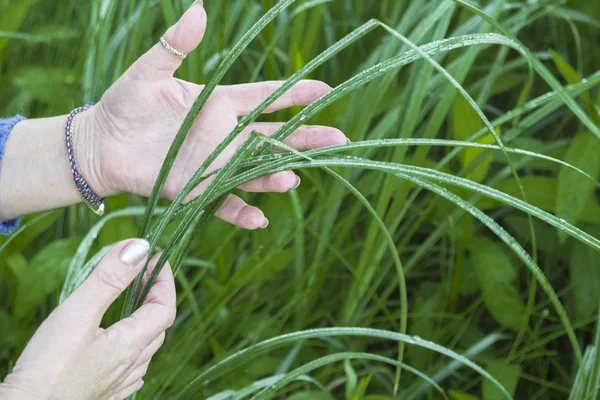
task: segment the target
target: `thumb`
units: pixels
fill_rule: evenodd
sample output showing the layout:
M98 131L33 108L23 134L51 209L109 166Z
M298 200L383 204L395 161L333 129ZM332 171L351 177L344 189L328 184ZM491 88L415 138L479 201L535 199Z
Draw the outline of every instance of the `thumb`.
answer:
M86 316L92 318L94 323L99 323L109 307L118 297L133 281L145 264L150 247L149 243L145 240L135 239L122 242L113 247L96 267L90 276L63 304L67 308L79 316Z
M176 24L169 28L163 36L165 41L169 45L175 50L187 55L197 48L202 40L206 29L207 19L202 0L196 0L193 4L183 15ZM158 41L150 50L134 63L130 70L134 77L153 81L171 78L182 63L183 60L168 50L164 45Z

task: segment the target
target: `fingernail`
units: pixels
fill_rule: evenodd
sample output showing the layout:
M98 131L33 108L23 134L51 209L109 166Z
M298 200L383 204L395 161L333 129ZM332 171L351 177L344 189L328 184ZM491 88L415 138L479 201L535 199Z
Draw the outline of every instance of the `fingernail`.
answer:
M267 228L269 224L269 220L265 218L266 223L265 224L265 225L260 228L263 229Z
M302 182L300 177L299 176L295 176L297 177L297 181L296 185L291 189L295 189L299 187L301 183Z
M194 0L191 5L190 8L195 7L193 6L199 5L203 7L204 7L204 5L203 0Z
M144 381L142 381L137 385L136 390L140 390L144 385Z
M140 239L136 239L129 244L125 249L123 249L120 255L120 260L126 265L132 268L137 266L147 255L150 249L150 244L146 240Z

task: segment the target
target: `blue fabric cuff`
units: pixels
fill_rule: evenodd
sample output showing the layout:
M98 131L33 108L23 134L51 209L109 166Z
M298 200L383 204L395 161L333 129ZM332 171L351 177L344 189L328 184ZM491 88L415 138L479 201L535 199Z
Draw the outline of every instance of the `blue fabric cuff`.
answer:
M1 172L1 162L4 155L5 148L5 144L11 131L16 124L21 121L25 120L25 117L18 115L11 118L4 119L0 119L0 174ZM20 221L20 218L5 222L4 223L0 222L0 234L7 235L11 233L18 225Z

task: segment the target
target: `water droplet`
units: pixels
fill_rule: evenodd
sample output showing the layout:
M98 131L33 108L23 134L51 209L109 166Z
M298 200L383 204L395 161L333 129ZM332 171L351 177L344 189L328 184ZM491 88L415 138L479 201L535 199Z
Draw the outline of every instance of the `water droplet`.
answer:
M413 339L416 341L420 341L422 340L420 336L413 336Z
M549 310L546 307L544 310L543 308L542 314L544 318L547 318L550 314Z

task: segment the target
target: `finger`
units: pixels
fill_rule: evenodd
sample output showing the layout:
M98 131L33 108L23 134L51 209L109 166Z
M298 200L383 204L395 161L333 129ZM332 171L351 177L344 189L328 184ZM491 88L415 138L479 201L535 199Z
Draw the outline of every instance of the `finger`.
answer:
M144 349L139 357L134 364L133 368L136 368L150 361L163 344L165 339L166 334L164 332L158 337Z
M207 17L204 8L197 0L183 15L176 24L169 28L163 36L169 45L175 49L185 54L190 53L198 47L202 40L206 29ZM170 52L158 41L148 52L137 60L129 71L129 75L137 79L144 79L154 81L164 79L171 78L182 63L184 61Z
M219 91L226 91L230 101L234 106L239 116L250 114L253 110L273 93L283 85L284 81L270 81L265 82L237 85L220 87ZM323 82L311 80L305 80L299 82L286 92L264 111L269 113L295 106L306 106L312 103L319 98L331 91L331 87Z
M239 188L245 191L259 193L265 192L284 193L290 190L295 189L301 185L301 178L291 171L283 171L256 179L241 185Z
M122 320L111 326L107 331L108 335L116 331L125 342L134 344L143 348L147 346L151 343L173 324L176 314L176 296L174 278L168 262L162 269L157 278L142 306L129 317ZM157 254L149 263L148 270L152 271L161 255Z
M242 228L250 230L263 229L268 226L269 222L260 209L250 206L240 198L234 195L229 195L223 204L217 212L216 216L225 221Z
M144 266L151 245L145 240L139 239L122 242L113 247L96 267L90 276L61 306L70 311L72 315L92 318L93 322L99 324L102 317L108 308L129 285Z
M143 381L139 381L122 390L119 392L117 392L113 398L119 400L123 400L127 398L137 392L143 387L144 383Z
M121 384L117 390L118 391L124 390L139 382L143 379L147 372L148 368L150 364L150 361L149 361L136 367L125 380Z
M326 147L345 144L349 143L349 139L339 130L335 128L324 126L315 126L303 125L286 138L283 143L292 148L299 151L311 150ZM251 123L244 133L248 135L253 131L258 132L266 136L272 136L285 124L281 122L275 122L269 123L263 122ZM276 150L286 150L278 148Z

